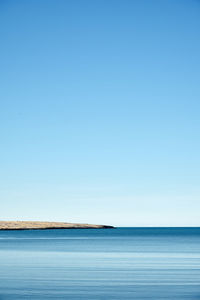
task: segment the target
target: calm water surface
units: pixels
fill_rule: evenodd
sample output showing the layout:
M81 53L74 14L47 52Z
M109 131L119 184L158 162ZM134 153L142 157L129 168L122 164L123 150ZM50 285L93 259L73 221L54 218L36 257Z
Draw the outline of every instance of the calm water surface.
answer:
M200 228L118 228L116 229L95 229L19 231L0 231L0 300L19 299L85 299L89 300L124 299L174 299L186 300L200 299Z

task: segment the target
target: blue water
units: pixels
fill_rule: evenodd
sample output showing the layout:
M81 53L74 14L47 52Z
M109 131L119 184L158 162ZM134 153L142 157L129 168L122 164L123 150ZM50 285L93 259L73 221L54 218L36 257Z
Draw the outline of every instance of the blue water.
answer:
M16 231L0 231L0 300L13 299L85 299L89 300L126 299L174 299L186 300L200 299L200 228L118 228L116 229L95 229Z

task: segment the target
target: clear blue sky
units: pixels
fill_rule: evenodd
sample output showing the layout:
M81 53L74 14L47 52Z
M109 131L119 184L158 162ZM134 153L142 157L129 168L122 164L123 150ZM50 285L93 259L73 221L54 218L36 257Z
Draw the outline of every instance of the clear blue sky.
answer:
M28 0L0 0L0 67L1 71L0 110L0 220L48 220L113 224L120 226L200 226L200 52L200 1L184 0L96 0Z

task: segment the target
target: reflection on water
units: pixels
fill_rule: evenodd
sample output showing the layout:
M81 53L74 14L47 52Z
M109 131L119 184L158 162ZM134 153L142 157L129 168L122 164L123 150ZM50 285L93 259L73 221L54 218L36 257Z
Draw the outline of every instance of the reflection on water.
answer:
M200 299L200 228L163 228L158 229L154 228L120 228L116 229L100 229L28 231L0 231L0 300L25 299L103 299L174 299L186 300Z

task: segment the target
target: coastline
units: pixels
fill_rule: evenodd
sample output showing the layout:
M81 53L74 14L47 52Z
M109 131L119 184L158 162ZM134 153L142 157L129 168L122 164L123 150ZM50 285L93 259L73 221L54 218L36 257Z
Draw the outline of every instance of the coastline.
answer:
M113 226L107 225L106 225L87 224L60 222L49 222L41 221L43 222L37 221L0 221L0 230L36 230L55 229L99 229L114 228Z

